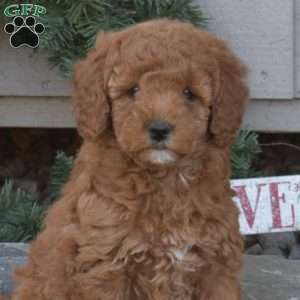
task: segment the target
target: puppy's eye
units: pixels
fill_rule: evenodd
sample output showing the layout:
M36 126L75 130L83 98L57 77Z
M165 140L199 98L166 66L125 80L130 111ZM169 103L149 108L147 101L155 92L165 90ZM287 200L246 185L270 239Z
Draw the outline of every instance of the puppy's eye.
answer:
M136 85L133 86L129 89L128 89L127 93L130 98L134 98L134 97L139 90L139 87Z
M195 96L192 91L188 88L184 89L183 93L185 97L189 102L193 102L195 100Z

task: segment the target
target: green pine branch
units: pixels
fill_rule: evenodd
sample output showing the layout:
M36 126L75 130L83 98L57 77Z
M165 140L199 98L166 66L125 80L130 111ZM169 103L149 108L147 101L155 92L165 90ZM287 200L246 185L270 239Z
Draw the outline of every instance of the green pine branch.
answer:
M253 166L258 157L258 154L262 151L258 142L258 135L255 133L248 130L241 130L233 145L231 149L231 155L232 177L235 178L246 178L258 176L259 172L255 171Z
M27 242L33 239L40 230L44 213L44 209L33 196L19 189L14 189L12 181L6 181L0 191L0 242Z
M28 193L20 189L15 188L12 180L6 180L0 191L0 242L28 242L34 239L42 227L42 223L47 207L40 205L35 197ZM51 195L53 199L57 198L63 186L67 182L73 163L73 157L66 155L63 151L58 151L53 165L51 168L50 183Z
M71 170L73 165L74 159L72 156L68 156L62 151L58 151L56 155L54 163L51 168L50 175L50 181L51 197L54 199L58 198L60 194L62 188L67 181L70 175Z

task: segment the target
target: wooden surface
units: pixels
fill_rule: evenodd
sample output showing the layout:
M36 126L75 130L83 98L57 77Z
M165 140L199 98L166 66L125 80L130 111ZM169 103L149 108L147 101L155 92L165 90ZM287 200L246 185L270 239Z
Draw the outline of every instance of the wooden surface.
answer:
M295 59L294 68L295 66L295 96L296 98L300 98L300 2L299 0L295 0L295 8L294 12L295 24L294 33L295 41L295 45L294 47L295 51L294 55Z
M287 99L280 100L276 99L274 100L258 99L260 100L255 99L250 102L245 116L243 122L243 126L252 130L258 131L271 132L300 132L300 100L298 99L287 100Z
M210 18L208 29L229 42L235 50L238 55L248 64L250 71L250 78L251 94L252 98L261 99L290 99L294 97L294 41L296 37L294 34L295 21L294 16L294 0L253 0L249 1L239 0L196 0Z
M250 79L251 95L254 100L250 103L247 113L244 119L244 126L257 131L278 132L300 132L300 116L300 89L300 0L254 0L250 1L238 0L196 0L210 17L208 29L212 31L229 42L240 57L250 66ZM0 30L0 127L35 127L66 128L75 126L72 114L69 97L71 93L71 86L70 81L62 78L57 69L50 69L44 54L34 54L32 50L25 47L14 49L9 46L9 36ZM0 23L1 29L4 25Z
M73 118L71 101L70 97L29 97L0 97L0 127L27 127L50 128L72 128L76 126Z
M13 48L9 45L9 36L0 29L0 96L69 96L71 90L70 81L63 78L57 69L51 69L48 63L45 55L37 54L31 49L27 47ZM3 28L2 24L0 22L0 28Z
M29 127L52 128L71 128L75 127L74 118L72 114L72 109L70 97L0 97L0 127ZM300 111L300 100L285 101L273 100L253 100L249 105L244 121L243 127L257 131L276 132L300 132L300 123L299 119Z
M250 1L234 0L196 0L210 18L208 29L222 38L226 39L240 57L249 65L250 73L251 98L262 99L294 99L295 66L295 61L299 62L299 55L295 56L294 49L300 55L300 35L296 34L296 29L300 31L300 4L295 0L254 0ZM26 47L15 49L11 48L8 41L10 37L2 31L0 35L0 54L0 64L1 68L0 81L0 95L13 96L66 96L70 94L70 82L60 77L57 70L51 70L43 55L34 55L32 50Z

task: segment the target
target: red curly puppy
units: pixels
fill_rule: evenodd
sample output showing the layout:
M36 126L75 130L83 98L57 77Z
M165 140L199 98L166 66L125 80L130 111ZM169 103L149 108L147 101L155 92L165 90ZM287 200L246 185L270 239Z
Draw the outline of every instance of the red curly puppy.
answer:
M167 20L157 20L140 24L116 33L103 33L99 35L95 47L76 68L74 100L78 129L84 141L69 181L60 200L51 208L45 221L45 228L32 244L27 265L16 271L17 288L13 300L210 300L240 300L239 276L242 264L242 238L239 232L238 211L231 199L229 154L230 146L240 125L248 95L245 83L246 69L223 42L210 34L187 23Z

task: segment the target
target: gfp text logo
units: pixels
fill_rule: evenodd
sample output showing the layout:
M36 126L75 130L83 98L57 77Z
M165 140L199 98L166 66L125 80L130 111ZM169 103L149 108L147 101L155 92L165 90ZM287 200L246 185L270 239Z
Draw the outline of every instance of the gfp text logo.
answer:
M13 4L8 6L7 6L4 11L4 15L7 17L25 16L32 15L36 17L38 17L42 15L45 15L47 11L46 8L40 5L26 4Z

